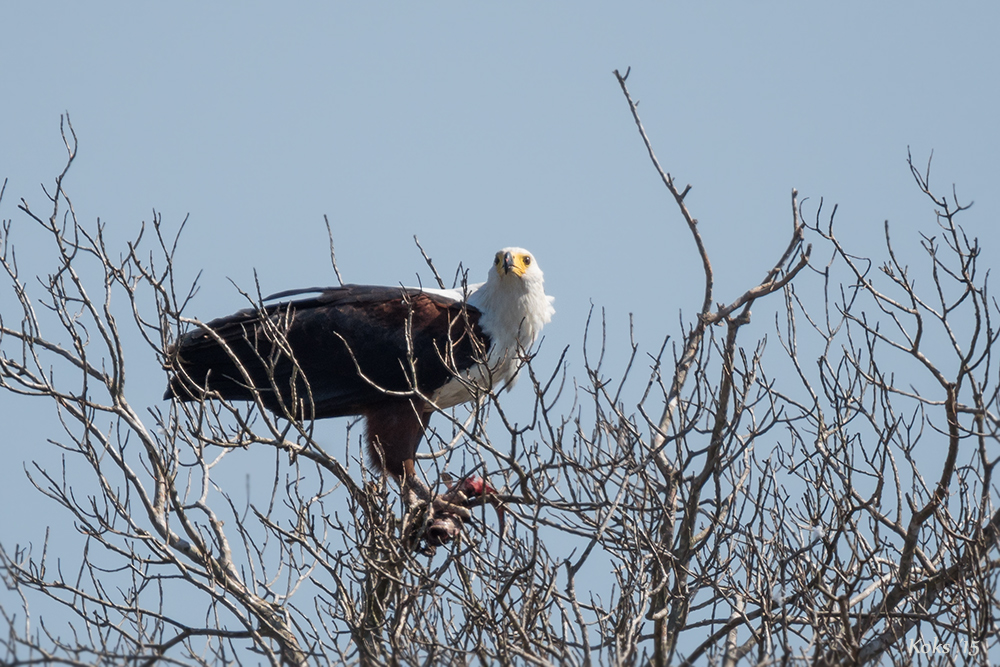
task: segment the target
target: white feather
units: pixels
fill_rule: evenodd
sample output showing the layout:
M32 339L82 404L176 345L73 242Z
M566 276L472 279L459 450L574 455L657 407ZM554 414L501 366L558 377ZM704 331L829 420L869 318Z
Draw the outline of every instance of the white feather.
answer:
M468 371L464 380L454 379L437 390L431 400L440 407L449 407L470 399L469 390L465 383L472 382L485 389L490 387L509 388L514 384L524 358L536 341L544 325L549 322L555 311L552 305L554 298L545 294L543 273L532 255L522 248L511 247L499 251L498 258L509 252L520 264L523 274L516 270L506 271L499 265L490 271L487 282L468 287L468 304L481 312L479 325L490 340L490 347L487 353L487 369L480 365ZM425 290L447 296L462 295L460 290Z

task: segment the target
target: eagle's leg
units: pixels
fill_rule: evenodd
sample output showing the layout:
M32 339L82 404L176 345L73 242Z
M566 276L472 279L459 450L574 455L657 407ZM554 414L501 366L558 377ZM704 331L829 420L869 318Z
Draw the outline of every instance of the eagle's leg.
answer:
M390 474L398 480L403 500L411 512L418 512L425 506L429 514L424 515L421 525L426 527L424 538L431 548L454 539L460 531L463 523L472 517L470 510L439 495L435 495L417 473L415 466L415 452L432 415L432 407L414 399L388 402L365 412L368 434L369 457L373 466Z

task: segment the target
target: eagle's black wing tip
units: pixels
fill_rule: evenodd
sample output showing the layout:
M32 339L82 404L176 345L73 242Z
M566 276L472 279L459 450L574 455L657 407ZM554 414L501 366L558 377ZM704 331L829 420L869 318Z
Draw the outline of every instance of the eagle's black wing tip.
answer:
M175 375L170 377L167 387L166 387L161 400L177 400L183 402L192 400L196 397L184 385L181 379Z

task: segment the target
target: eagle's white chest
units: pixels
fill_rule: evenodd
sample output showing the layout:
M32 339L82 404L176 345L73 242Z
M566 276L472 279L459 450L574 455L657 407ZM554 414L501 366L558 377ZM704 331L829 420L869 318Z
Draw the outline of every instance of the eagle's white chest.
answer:
M467 302L480 311L479 326L489 338L490 344L485 364L477 364L451 380L434 392L431 400L440 408L447 408L472 399L475 393L494 389L499 390L513 386L525 354L535 342L544 324L548 322L554 312L550 297L545 295L541 282L524 281L506 284L491 279L473 292Z

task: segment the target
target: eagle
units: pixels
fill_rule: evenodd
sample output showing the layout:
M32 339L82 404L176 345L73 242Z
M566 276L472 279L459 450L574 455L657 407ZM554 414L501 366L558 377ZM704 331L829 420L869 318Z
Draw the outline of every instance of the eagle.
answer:
M529 351L554 313L553 298L545 294L542 271L531 252L514 246L497 251L486 281L454 290L345 284L338 287L291 290L268 296L261 306L214 320L181 336L167 351L165 367L172 374L163 398L190 401L214 399L257 401L280 417L304 419L363 416L370 466L395 478L402 488L428 502L433 498L415 471L415 455L433 412L463 403L487 391L512 388ZM468 512L446 504L448 513L467 519ZM403 495L409 505L415 499Z

